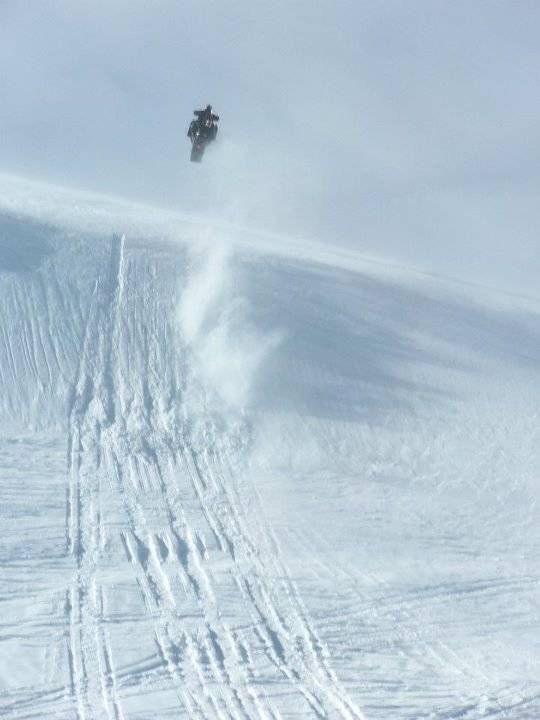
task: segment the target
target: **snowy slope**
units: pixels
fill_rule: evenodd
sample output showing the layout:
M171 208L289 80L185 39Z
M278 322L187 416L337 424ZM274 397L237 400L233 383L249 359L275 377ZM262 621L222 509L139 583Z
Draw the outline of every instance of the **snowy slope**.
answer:
M540 716L540 635L538 630L540 525L538 506L540 309L533 300L506 295L304 243L211 225L158 210L24 183L0 178L0 419L1 555L0 716L12 718L208 718L532 718Z

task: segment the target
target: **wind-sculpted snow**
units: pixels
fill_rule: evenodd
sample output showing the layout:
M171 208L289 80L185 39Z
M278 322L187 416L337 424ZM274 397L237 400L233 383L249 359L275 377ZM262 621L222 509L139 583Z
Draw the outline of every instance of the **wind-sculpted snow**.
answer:
M80 203L81 229L77 231L74 210L59 211L51 195L49 213L29 198L32 219L10 203L0 221L0 403L1 559L0 717L92 720L310 718L534 718L540 711L538 604L540 525L535 499L538 487L539 315L534 304L362 261L348 269L342 261L308 261L309 245L295 255L227 244L220 229L194 244L195 228L152 239L135 231L138 221L108 210L103 233L92 210Z

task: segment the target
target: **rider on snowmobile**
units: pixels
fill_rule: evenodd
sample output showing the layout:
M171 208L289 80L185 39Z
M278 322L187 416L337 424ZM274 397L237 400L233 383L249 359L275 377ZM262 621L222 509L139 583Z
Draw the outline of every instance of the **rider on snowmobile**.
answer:
M214 140L217 134L218 127L216 123L219 119L219 116L213 113L211 105L207 105L205 109L198 110L194 110L194 114L196 115L196 119L193 119L190 124L187 134L190 140L197 130L209 140Z

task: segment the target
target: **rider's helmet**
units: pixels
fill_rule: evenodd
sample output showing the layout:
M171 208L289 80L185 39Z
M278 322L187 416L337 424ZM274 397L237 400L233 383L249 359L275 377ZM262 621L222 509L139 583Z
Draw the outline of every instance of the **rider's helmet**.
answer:
M206 107L206 111L209 113L211 113L212 109L212 107L209 103Z

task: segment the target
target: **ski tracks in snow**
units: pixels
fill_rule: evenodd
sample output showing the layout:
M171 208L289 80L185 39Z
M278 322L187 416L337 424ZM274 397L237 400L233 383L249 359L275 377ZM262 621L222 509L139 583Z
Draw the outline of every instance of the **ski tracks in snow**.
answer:
M66 545L75 562L74 578L64 600L67 619L66 645L69 673L68 695L72 698L79 720L130 718L136 692L167 691L175 698L161 713L203 720L301 717L354 719L363 717L341 687L289 574L281 560L277 544L258 511L256 498L241 461L247 435L240 422L230 427L211 412L210 402L174 323L174 300L178 269L168 256L155 257L135 247L130 255L124 238L113 238L108 263L98 274L87 313L82 349L69 404L68 467L69 482L66 519ZM136 584L145 609L137 630L152 638L156 658L146 665L126 665L108 607L116 594L115 574Z

